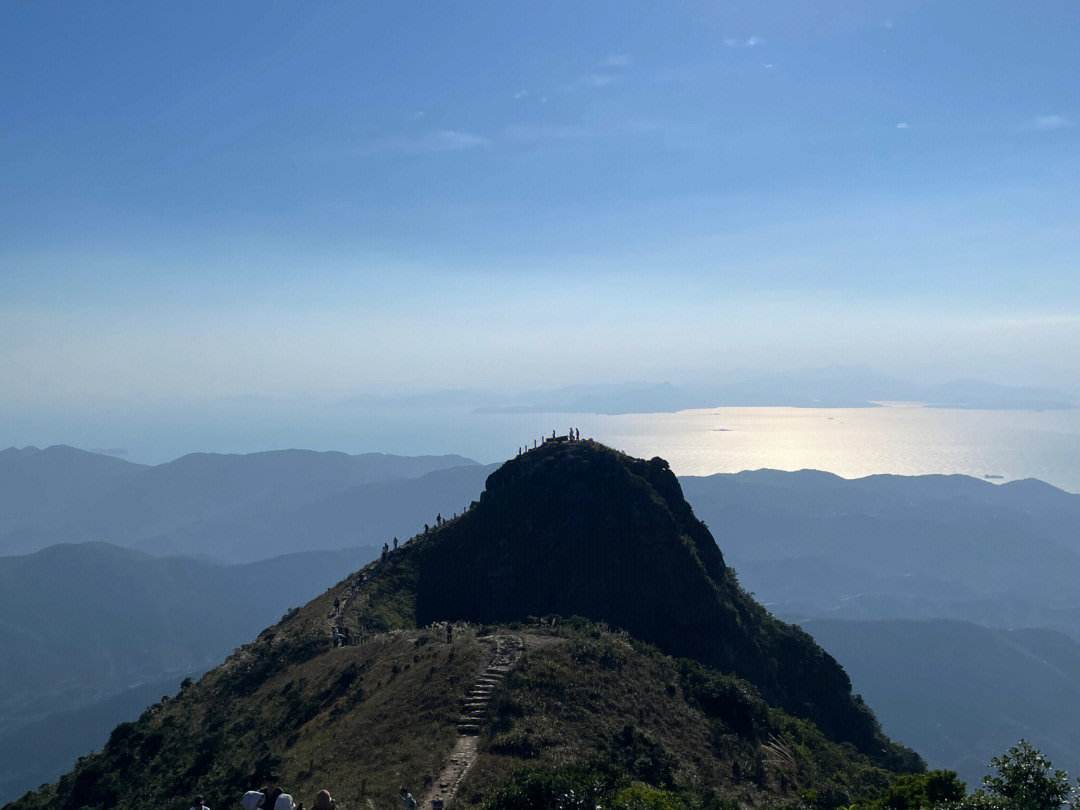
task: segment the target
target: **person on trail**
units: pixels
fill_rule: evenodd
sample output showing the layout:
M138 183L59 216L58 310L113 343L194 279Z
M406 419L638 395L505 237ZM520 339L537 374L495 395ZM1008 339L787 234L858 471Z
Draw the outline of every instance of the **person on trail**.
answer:
M240 803L243 810L257 810L260 806L265 797L265 788L264 791L247 791L241 799Z
M399 796L402 804L403 810L417 810L417 802L410 792L402 785L399 792Z
M264 790L264 800L260 810L274 810L278 798L283 794L283 790L279 787L271 789Z
M293 798L290 794L284 793L280 788L276 788L277 795L272 806L268 803L264 806L264 810L295 810Z
M313 806L313 810L334 810L336 807L336 803L327 789L322 789L317 795Z
M210 810L204 803L202 796L197 796L194 800L191 810Z

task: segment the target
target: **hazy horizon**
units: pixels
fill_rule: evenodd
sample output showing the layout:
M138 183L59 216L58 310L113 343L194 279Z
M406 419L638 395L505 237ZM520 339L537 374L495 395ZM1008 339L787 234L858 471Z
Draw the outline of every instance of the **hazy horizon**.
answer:
M253 397L325 398L451 388L514 390L631 380L685 384L720 379L736 370L866 365L885 375L924 381L974 377L1006 384L1076 388L1080 364L1080 246L1078 61L1071 4L1047 1L1025 14L1009 3L939 4L895 1L859 4L693 3L626 14L618 4L396 8L236 4L139 9L35 3L6 6L0 42L13 68L4 74L0 279L0 381L7 413L32 419L41 411L131 413L165 402Z

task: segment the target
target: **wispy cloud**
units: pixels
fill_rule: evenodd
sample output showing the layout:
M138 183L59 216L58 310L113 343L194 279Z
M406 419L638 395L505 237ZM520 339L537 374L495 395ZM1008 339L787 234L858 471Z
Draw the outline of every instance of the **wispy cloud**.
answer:
M601 68L624 68L629 67L632 63L632 59L630 55L625 53L617 53L608 55L600 64Z
M595 137L603 133L598 129L582 125L572 124L516 124L507 127L504 132L508 139L520 143L536 143L544 141L575 140Z
M520 100L528 97L530 93L526 90L522 89L523 90L519 90L512 95L515 100Z
M591 73L583 76L578 79L571 85L570 89L599 89L607 87L617 82L619 77L610 73Z
M417 135L405 135L376 139L361 147L359 153L369 155L393 153L413 155L463 151L491 146L490 139L470 132L458 130L437 130Z
M1034 117L1028 122L1026 128L1031 130L1042 131L1050 131L1064 129L1073 126L1072 121L1063 115L1057 114L1047 114Z
M905 121L900 121L895 124L895 128L899 130L906 130L910 129L909 123Z
M749 37L741 38L728 37L723 40L723 44L727 47L732 48L753 48L765 44L765 39L757 35L750 35Z

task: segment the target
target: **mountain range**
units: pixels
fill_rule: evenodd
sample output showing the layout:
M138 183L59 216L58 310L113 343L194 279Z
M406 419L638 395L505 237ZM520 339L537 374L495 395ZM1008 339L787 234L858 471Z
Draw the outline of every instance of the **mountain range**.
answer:
M461 456L403 456L288 450L241 455L191 454L158 466L145 466L64 446L0 450L0 554L28 553L57 543L105 541L150 552L203 556L231 562L254 561L297 551L379 545L395 535L408 536L437 514L462 508L479 490L488 470ZM455 468L467 468L460 476L445 474Z
M954 618L997 627L1052 627L1080 638L1080 594L1074 573L1080 569L1080 497L1032 479L999 484L963 476L874 476L852 480L816 471L785 472L764 470L681 479L688 498L705 521L722 529L725 546L745 585L776 613L793 618L815 617L861 619L912 618Z
M461 515L440 521L283 618L202 678L113 731L102 752L79 760L73 772L11 804L13 810L163 806L178 796L208 794L226 802L266 780L285 783L302 796L330 783L348 804L388 804L398 784L413 785L423 799L441 795L457 806L514 806L513 791L585 771L590 791L638 788L692 801L815 802L827 808L880 794L892 775L924 769L919 756L886 738L840 666L804 632L771 616L741 588L708 530L694 515L666 461L633 459L593 442L551 442L506 463L489 476L483 493Z
M898 620L864 621L810 620L802 626L840 661L889 734L919 751L930 764L952 768L974 789L986 773L989 760L1021 739L1032 740L1053 763L1073 774L1080 771L1080 644L1068 636L1048 629L995 629L949 620Z
M378 553L378 544L450 517L477 498L494 468L456 457L410 459L374 454L359 457L292 451L236 456L195 455L155 468L61 447L0 451L0 543L86 537L79 516L95 516L110 538L143 550L135 553L104 543L60 546L26 558L0 558L0 617L8 661L0 666L0 751L21 733L33 737L72 714L73 727L92 727L98 745L111 725L137 713L141 684L167 683L211 665L251 634ZM1002 662L1030 630L1065 676L1080 682L1070 651L1080 636L1080 597L1073 572L1080 569L1080 497L1033 480L998 484L962 476L876 476L852 481L822 472L758 471L679 479L687 500L716 534L741 583L777 615L816 630L881 715L886 730L924 754L932 766L955 768L971 781L985 764L986 741L1007 737L954 712L923 722L904 722L921 714L890 696L888 673L900 665L889 646L863 642L868 620L902 636L895 648L916 650L998 650ZM1044 687L1044 667L1023 652L1016 667L979 682L983 712L1016 720L1002 728L1020 731L1068 764L1076 761L1067 713L1058 712L1059 693ZM0 775L0 799L58 772L70 758L69 746L58 746L47 772L6 759L9 768ZM928 707L957 688L946 670L929 667L916 681ZM219 565L211 558L245 560L345 546L354 540L373 544L339 554L301 554L254 565ZM144 552L196 554L195 560L160 560ZM276 578L295 587L267 591L258 583ZM267 603L241 593L273 595ZM1014 703L1025 707L1023 715L1008 714Z

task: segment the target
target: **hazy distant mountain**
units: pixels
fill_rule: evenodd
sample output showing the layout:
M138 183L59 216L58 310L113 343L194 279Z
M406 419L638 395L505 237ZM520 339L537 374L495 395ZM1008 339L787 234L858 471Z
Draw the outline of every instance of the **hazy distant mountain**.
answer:
M107 697L141 682L198 670L211 665L253 633L280 617L287 608L302 604L378 552L374 549L302 553L251 564L229 566L183 558L160 558L102 543L55 546L28 556L0 557L0 700L0 730Z
M721 538L744 584L779 614L796 617L859 618L959 618L996 626L1049 626L1080 635L1080 592L1075 579L1080 567L1080 497L1036 481L1020 481L999 485L964 476L873 476L852 481L812 470L793 473L764 470L681 480L688 498Z
M117 487L139 475L146 467L109 456L80 450L65 446L56 446L43 449L29 447L0 450L0 538L15 535L27 527L39 527L54 522L58 513L88 506ZM0 539L0 549L8 549L10 542Z
M348 547L384 541L368 527L409 535L426 516L463 507L469 500L463 495L478 492L483 478L465 472L466 485L452 477L432 478L425 484L408 483L437 470L476 467L475 462L459 456L406 457L380 454L351 455L294 450L235 455L193 454L152 468L65 447L27 448L0 452L0 553L23 553L61 542L106 541L126 546L239 561L264 558L291 551ZM326 505L315 509L329 533L306 531L298 514L347 490L373 485L380 496L345 498L351 508L328 514ZM409 492L399 496L397 484Z
M1029 739L1057 765L1073 773L1080 771L1080 642L1050 630L992 630L969 623L949 621L880 621L864 622L813 620L802 625L846 668L855 688L871 705L887 733L923 754L930 766L954 769L973 787L978 784L989 760L1021 738Z
M1002 385L974 380L962 380L939 384L914 383L884 376L861 367L835 367L768 374L758 372L730 374L717 383L680 384L636 382L579 385L507 395L472 396L480 412L541 412L622 413L665 412L696 408L785 406L790 407L868 407L878 402L899 401L924 403L932 407L1042 410L1080 407L1080 399L1070 393L1042 388ZM461 405L465 392L446 392L455 404ZM428 402L439 401L433 394Z
M263 504L261 508L236 508L186 525L166 533L148 536L138 542L139 548L155 553L206 554L236 560L248 560L289 553L302 549L340 548L358 545L380 545L395 536L402 538L410 536L441 514L448 516L462 509L482 491L484 480L494 467L471 464L433 472L414 478L367 483L327 494L299 504Z
M115 725L136 719L144 710L162 697L176 693L184 675L174 676L138 685L101 700L50 715L22 726L0 729L0 804L9 801L27 790L54 779L67 770L77 758L101 748Z

